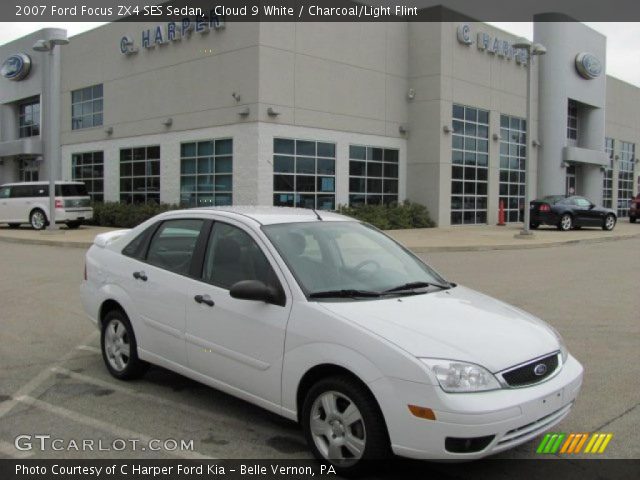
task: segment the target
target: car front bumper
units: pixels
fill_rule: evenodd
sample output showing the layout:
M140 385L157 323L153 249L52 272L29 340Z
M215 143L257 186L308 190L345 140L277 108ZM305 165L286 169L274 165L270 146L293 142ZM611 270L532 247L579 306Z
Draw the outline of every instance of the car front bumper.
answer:
M384 377L369 384L380 405L386 421L394 453L402 456L420 459L445 460L462 460L477 459L509 449L532 439L561 421L570 412L582 384L583 368L575 358L569 356L559 373L548 380L533 386L463 394L448 394L437 386ZM482 449L468 453L454 453L445 448L446 437L461 439L472 439L482 437L493 437ZM413 416L408 408L409 404L430 408L434 411L436 420L427 420Z

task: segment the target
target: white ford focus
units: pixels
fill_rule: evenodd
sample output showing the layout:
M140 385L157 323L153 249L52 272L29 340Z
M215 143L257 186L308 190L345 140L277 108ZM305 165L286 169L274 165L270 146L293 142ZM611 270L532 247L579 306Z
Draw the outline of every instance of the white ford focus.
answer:
M134 229L99 235L86 255L85 279L81 286L83 307L101 332L102 352L108 371L119 380L140 375L149 361L300 422L313 453L344 470L358 470L366 459L380 458L390 453L425 459L475 459L523 444L563 419L569 412L581 387L583 368L567 351L558 333L536 317L478 292L449 282L400 245L376 229L338 214L286 208L231 207L174 211L157 216Z

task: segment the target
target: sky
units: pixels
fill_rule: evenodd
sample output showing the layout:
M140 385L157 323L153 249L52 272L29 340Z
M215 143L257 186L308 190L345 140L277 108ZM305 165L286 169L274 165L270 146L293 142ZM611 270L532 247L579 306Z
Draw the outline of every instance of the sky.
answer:
M640 45L640 23L584 22L589 26L603 34L607 37L607 62L606 69L608 74L640 87L640 63L638 59L638 45ZM99 23L84 23L80 22L60 23L6 23L0 22L0 45L20 37L40 28L51 27L67 28L69 36L71 36L96 27L103 24ZM487 22L508 32L531 39L533 35L533 24L526 22Z

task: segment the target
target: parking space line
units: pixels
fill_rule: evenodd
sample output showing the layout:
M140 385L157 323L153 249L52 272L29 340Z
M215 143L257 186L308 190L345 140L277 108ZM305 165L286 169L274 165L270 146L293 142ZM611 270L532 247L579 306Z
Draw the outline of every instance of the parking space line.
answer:
M222 416L201 408L185 405L175 401L159 397L158 396L146 393L121 385L82 374L60 367L51 367L52 372L58 373L83 382L110 389L129 395L171 408L173 410L179 410L187 414L200 416L213 421L220 422Z
M0 453L16 459L24 459L35 455L31 452L17 450L14 445L0 440Z
M95 353L102 353L100 348L89 345L80 345L75 348L79 350L87 351Z
M29 395L33 392L52 375L52 371L48 368L43 370L20 388L12 395L12 399L5 401L0 404L0 418L8 414L18 403L17 398L23 396ZM53 365L62 365L73 357L75 353L75 349L71 349L57 362ZM82 340L81 345L89 344L98 334L96 330Z
M148 444L153 438L138 432L115 426L110 423L85 415L81 413L51 404L29 396L21 396L16 399L17 401L27 405L32 406L50 413L73 421L95 429L105 431L120 439L136 439ZM194 451L177 451L160 451L163 453L188 459L203 460L209 460L213 458Z

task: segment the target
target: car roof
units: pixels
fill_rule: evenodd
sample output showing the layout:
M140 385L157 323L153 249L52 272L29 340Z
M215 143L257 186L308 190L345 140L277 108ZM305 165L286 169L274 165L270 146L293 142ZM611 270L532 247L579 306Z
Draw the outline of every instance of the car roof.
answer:
M257 206L227 206L223 207L203 207L185 210L169 212L172 213L180 213L197 211L200 212L208 212L234 218L244 219L249 218L262 225L289 223L328 221L355 221L352 218L329 211L287 207Z

